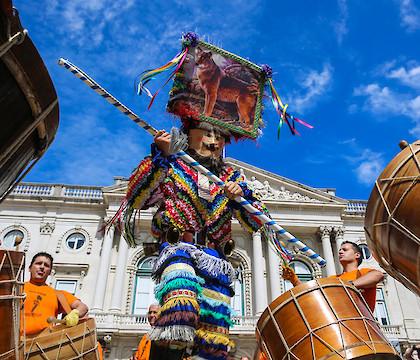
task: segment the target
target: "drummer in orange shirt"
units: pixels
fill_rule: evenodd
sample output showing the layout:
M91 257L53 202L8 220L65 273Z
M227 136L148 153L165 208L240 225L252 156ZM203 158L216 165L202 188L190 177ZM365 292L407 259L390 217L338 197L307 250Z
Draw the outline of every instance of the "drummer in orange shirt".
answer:
M58 291L46 285L46 281L51 272L53 263L53 259L51 255L45 252L40 252L33 257L29 267L30 275L30 281L24 283L24 290L26 297L24 304L25 328L25 334L30 335L37 334L49 326L47 319L51 317L57 317L58 314L65 312L62 308L57 297L57 292L61 293L70 306L71 312L66 315L64 319L68 326L72 326L77 325L79 318L85 316L88 311L88 307L84 303L68 292L64 291Z
M382 272L374 269L366 268L358 268L362 262L362 252L360 248L356 243L348 241L344 241L341 245L338 255L339 255L339 261L343 268L342 274L338 275L330 276L330 278L339 278L351 282L354 286L360 290L370 309L373 313L375 307L376 299L376 285L384 279L384 276ZM301 282L291 268L283 267L283 278L290 281L295 286L299 285Z

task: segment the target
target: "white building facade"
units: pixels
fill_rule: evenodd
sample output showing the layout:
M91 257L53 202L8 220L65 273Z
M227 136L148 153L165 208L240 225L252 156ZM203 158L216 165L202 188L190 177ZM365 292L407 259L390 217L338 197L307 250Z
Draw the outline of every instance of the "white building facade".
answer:
M145 314L149 304L156 302L153 295L153 283L150 276L155 254L145 254L142 246L130 249L117 230L103 231L103 226L116 212L125 194L127 182L124 178L116 178L114 184L106 187L70 186L59 184L20 184L0 206L0 240L2 248L16 249L13 245L16 237L23 237L17 249L25 252L27 265L35 252L46 251L54 256L54 269L48 281L54 288L69 290L89 306L91 315L95 317L99 335L106 340L106 357L110 359L127 359L131 356L141 337L149 328ZM366 240L363 228L366 201L347 200L337 197L332 189L315 189L233 159L227 159L228 163L242 171L251 187L261 196L274 220L325 258L328 265L322 269L310 259L291 248L295 255L292 265L303 282L341 272L337 254L341 242L347 240L355 242L362 246L364 255L363 267L379 268L366 245ZM255 327L260 314L271 301L290 288L290 284L284 282L280 275L280 259L260 232L248 235L235 220L233 226L233 237L237 246L230 260L236 269L235 294L232 303L236 313L231 333L237 344L236 358L246 355L251 356L255 349ZM391 277L387 275L378 288L375 315L385 334L394 346L403 351L407 346L420 343L420 299ZM153 209L141 213L140 218L141 227L140 240L147 243L153 241L149 232Z

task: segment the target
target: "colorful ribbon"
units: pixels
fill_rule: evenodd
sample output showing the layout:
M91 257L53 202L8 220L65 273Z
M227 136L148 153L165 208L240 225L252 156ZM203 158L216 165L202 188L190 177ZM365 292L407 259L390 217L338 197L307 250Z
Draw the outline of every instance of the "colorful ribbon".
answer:
M140 74L140 78L137 87L137 91L138 95L141 95L143 91L151 98L151 100L148 106L148 110L151 107L157 95L160 91L175 75L179 70L184 62L189 49L186 46L182 51L166 64L156 69L147 70ZM176 66L175 70L173 71L163 85L152 95L150 91L144 86L149 82L154 79L155 76L161 73L169 70Z
M280 130L284 123L286 123L291 131L292 135L301 135L296 129L295 125L295 121L309 128L313 128L313 126L300 119L297 118L287 113L288 104L284 105L281 99L274 86L271 78L268 79L271 95L271 99L274 107L277 113L279 114L280 118L277 130L277 135L279 139L280 135Z

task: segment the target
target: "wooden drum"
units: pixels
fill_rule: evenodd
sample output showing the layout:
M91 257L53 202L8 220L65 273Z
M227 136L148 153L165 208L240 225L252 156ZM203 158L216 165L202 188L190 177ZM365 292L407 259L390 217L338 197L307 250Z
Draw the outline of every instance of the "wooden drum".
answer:
M0 359L23 359L23 342L20 341L20 325L22 317L23 303L23 287L24 265L24 253L20 252L4 250L0 250L0 317L1 321L0 340Z
M400 359L393 347L386 340L363 298L354 286L339 279L321 279L308 282L298 286L283 294L271 303L261 316L257 324L257 338L259 345L268 360L297 359L305 360L367 359Z
M420 296L420 172L420 140L404 148L388 165L377 180L368 202L365 221L365 229L369 246L379 264L392 276L398 280L415 293Z
M97 347L97 338L95 320L92 318L81 320L78 325L71 327L64 325L59 325L50 327L44 330L39 334L32 337L26 338L25 351L25 360L54 360L58 359L63 360L77 359L92 360L99 360L99 355Z

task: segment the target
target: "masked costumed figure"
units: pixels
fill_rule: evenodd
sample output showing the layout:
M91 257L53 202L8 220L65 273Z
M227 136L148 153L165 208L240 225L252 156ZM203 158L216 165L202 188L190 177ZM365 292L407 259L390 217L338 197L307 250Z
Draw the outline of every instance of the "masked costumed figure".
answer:
M240 173L224 163L221 152L231 138L255 138L259 131L262 106L262 94L267 81L272 85L268 71L237 56L198 40L195 34L189 33L184 36L182 52L170 62L156 70L146 72L140 81L139 90L151 94L144 86L156 73L176 65L174 83L167 109L182 119L181 131L188 140L187 153L221 179L227 185L223 187L211 181L182 159L170 154L171 135L163 131L157 133L151 148L151 154L142 161L130 177L126 198L123 204L125 237L131 245L136 244L135 235L136 216L141 210L156 206L157 210L153 217L151 231L159 246L159 255L153 269L153 277L156 282L155 295L161 306L160 315L150 334L151 341L173 348L194 347L197 358L216 360L226 360L229 347L233 346L229 336L229 329L232 324L230 303L233 295L232 284L235 272L226 257L234 246L231 231L231 221L234 216L246 231L252 233L261 227L262 223L232 199L236 196L242 196L262 213L266 213L266 209L249 188ZM277 102L282 118L290 127L291 118Z
M236 217L245 229L250 232L258 230L261 225L255 218L233 201L232 197L239 195L243 196L257 207L263 209L262 205L253 195L239 172L224 164L222 154L225 142L229 140L228 132L211 124L192 121L184 121L183 130L188 137L188 153L227 183L224 189L217 186L180 159L169 154L170 135L162 131L157 134L153 143L151 155L143 160L130 178L127 195L126 226L126 236L130 236L130 226L136 210L156 206L158 209L152 220L152 233L160 244L159 256L154 268L153 276L157 283L155 294L161 305L161 312L156 324L150 335L151 340L166 342L170 345L185 346L196 344L198 349L198 356L207 359L226 359L228 346L232 346L229 337L229 328L232 324L230 302L233 295L232 285L234 270L225 257L225 252L230 252L232 248L231 227L232 216Z

